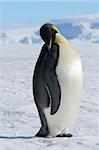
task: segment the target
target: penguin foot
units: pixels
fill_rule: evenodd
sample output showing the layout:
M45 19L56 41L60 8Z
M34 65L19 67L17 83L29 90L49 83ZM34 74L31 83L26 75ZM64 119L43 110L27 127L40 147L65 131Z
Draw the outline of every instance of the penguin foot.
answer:
M55 137L68 137L69 138L73 136L72 134L60 134Z
M45 128L41 127L37 134L36 133L35 137L47 137L48 136L48 132Z

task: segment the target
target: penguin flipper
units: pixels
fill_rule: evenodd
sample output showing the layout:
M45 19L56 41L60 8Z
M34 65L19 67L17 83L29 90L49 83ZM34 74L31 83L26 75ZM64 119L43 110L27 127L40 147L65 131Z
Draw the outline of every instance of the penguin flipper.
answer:
M60 98L61 100L60 96L61 98L61 93L59 84L57 78L55 77L53 78L56 78L56 80L54 79L53 85L54 84L53 88L54 89L50 88L52 100L51 104L52 102L51 109L51 113L50 111L51 115L55 114L58 110L60 105Z
M45 81L46 87L49 97L51 106L51 110L50 114L52 115L56 113L60 105L61 94L61 90L60 87L56 73L56 68L58 60L59 54L59 45L55 44L53 44L51 49L46 60L46 64L45 69L46 71L44 79Z
M50 78L49 76L49 81L48 79L46 83L47 83L45 86L49 96L51 108L51 110L50 114L52 115L56 113L57 112L60 105L60 101L61 97L60 99L61 95L61 92L57 77L57 76L54 75L54 74L51 74Z

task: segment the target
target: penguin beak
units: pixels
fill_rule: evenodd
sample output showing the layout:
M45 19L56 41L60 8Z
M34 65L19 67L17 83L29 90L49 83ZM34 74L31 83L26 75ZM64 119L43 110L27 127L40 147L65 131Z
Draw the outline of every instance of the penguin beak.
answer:
M55 34L58 33L58 29L53 25L51 25L50 38L48 46L49 51L50 50L54 41L55 41Z
M48 46L48 50L50 50L52 46L52 39L50 39Z

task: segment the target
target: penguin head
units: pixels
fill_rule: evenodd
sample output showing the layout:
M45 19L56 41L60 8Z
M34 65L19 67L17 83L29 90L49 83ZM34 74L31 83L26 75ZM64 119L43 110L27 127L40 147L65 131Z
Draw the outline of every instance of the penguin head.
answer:
M52 44L55 42L55 37L56 33L60 32L58 30L53 24L47 23L48 24L43 24L45 25L41 26L40 31L40 35L42 39L45 43L47 45L48 49L51 49Z

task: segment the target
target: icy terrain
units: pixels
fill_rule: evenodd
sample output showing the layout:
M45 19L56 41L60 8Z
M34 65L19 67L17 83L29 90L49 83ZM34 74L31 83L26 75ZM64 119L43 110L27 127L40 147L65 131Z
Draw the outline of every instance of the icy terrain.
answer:
M99 71L99 43L94 41L93 37L89 39L85 38L81 38L81 37L70 40L72 46L75 50L79 52L82 60L84 81L83 90L79 112L75 125L71 130L71 132L74 136L70 139L66 138L34 138L35 132L36 134L40 127L40 122L37 110L33 99L32 90L32 78L35 64L41 49L42 43L38 43L30 44L32 43L24 44L19 42L20 37L31 37L33 33L32 28L20 29L1 31L6 34L0 34L1 39L0 46L0 150L45 150L43 149L50 150L93 150L99 150L99 77L98 79ZM94 29L94 32L99 36L99 29ZM36 32L39 29L37 28L33 30Z

